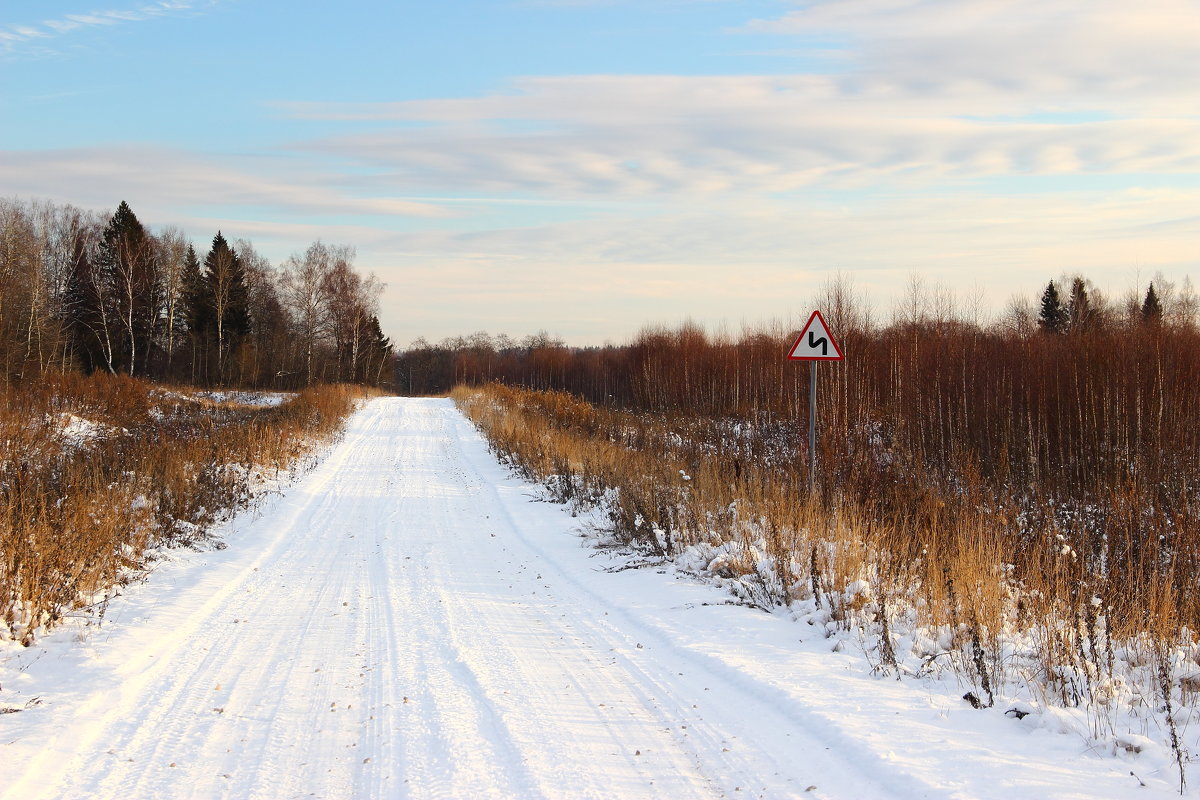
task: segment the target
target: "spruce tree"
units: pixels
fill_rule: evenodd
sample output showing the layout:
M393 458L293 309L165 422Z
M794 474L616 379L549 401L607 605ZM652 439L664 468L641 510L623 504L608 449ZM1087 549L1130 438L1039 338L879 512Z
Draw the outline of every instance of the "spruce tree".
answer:
M212 333L214 329L212 304L209 296L207 283L201 271L200 263L193 246L189 244L186 251L182 276L182 320L187 332L191 353L191 378L193 382L207 378L208 355L210 350Z
M104 230L96 254L93 272L94 300L102 305L89 311L101 321L99 335L103 337L102 349L107 351L107 368L113 372L145 372L158 311L157 271L151 242L144 228L127 203L122 201Z
M366 358L366 362L361 379L364 382L377 385L382 383L384 371L393 354L393 346L389 338L383 334L377 315L372 315L367 322L368 343L364 350Z
M1141 317L1143 324L1154 325L1161 323L1163 315L1163 310L1152 281L1151 281L1141 308Z
M112 372L111 336L108 335L115 312L103 281L98 274L92 250L83 237L77 237L73 247L72 267L64 293L64 309L74 352L84 370L89 374L100 369Z
M1056 334L1063 333L1066 329L1068 318L1068 313L1061 300L1054 282L1050 281L1042 295L1039 316L1039 326L1044 332Z
M1090 329L1095 321L1095 314L1084 280L1080 277L1075 277L1072 283L1071 296L1067 309L1067 330L1071 333L1078 334Z
M193 246L189 244L185 253L182 275L182 322L188 333L198 335L208 328L211 315L210 305L207 301L206 284L201 273L200 263Z
M205 271L206 293L211 305L215 337L218 379L224 382L227 378L228 358L250 331L248 292L244 268L238 256L219 231L214 238L212 247L205 259Z

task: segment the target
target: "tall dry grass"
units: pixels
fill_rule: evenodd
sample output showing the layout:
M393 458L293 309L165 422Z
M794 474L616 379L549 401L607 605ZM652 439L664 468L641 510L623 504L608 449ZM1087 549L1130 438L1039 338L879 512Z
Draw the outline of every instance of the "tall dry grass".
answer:
M951 669L970 688L965 698L980 707L991 706L1002 691L1086 712L1097 737L1115 736L1116 719L1142 713L1162 725L1176 725L1175 712L1162 716L1162 705L1195 709L1200 682L1195 564L1197 519L1189 502L1155 510L1137 486L1118 485L1102 505L1063 508L1053 492L1004 494L967 458L952 482L879 430L860 432L836 470L817 493L806 493L799 425L762 416L747 418L625 411L594 406L570 394L491 385L454 390L455 401L486 434L494 449L530 479L546 484L558 500L606 509L615 538L651 554L681 558L689 568L724 581L743 602L754 605L790 604L832 630L861 631L878 670L894 674ZM1147 537L1144 526L1158 515L1171 519L1174 536ZM898 470L905 479L888 481L879 473ZM1121 520L1116 508L1137 519Z
M1099 598L1113 633L1129 635L1160 627L1159 635L1200 629L1200 593L1194 591L1200 560L1200 398L1200 332L1187 314L1148 324L1136 314L1121 317L1111 310L1064 335L1043 334L1033 327L982 326L943 312L899 314L889 326L874 326L835 290L824 306L848 358L820 369L817 464L806 463L807 367L786 362L782 355L795 333L782 328L714 336L693 325L645 331L627 348L562 353L557 386L604 409L630 411L620 428L653 439L643 428L656 420L682 443L667 442L683 462L702 464L739 485L738 498L760 491L759 481L784 487L793 502L813 469L823 506L847 510L891 531L896 557L908 563L931 551L950 559L968 558L980 540L1001 551L1013 580L1053 584L1048 596L1085 618ZM499 378L528 377L498 357ZM573 411L564 418L577 430L584 412Z
M0 598L0 635L30 643L38 632L74 608L91 603L114 586L143 572L154 548L166 545L200 545L209 540L209 526L250 502L255 480L299 464L319 441L337 432L361 389L342 386L315 386L276 408L256 408L196 399L185 390L175 391L130 378L98 375L53 374L45 376L37 386L0 388Z

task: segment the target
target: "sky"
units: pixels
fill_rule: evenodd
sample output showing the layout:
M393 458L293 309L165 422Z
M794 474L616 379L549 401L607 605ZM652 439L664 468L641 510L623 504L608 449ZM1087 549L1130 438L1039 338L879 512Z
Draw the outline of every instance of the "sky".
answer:
M1112 297L1139 290L1157 273L1176 283L1200 270L1200 6L1195 0L618 0L349 0L340 4L274 0L44 0L0 9L0 195L111 210L124 199L150 228L181 227L203 251L215 232L249 240L276 265L316 240L356 247L356 266L388 284L379 308L383 328L399 345L484 330L518 337L541 330L578 345L625 342L644 326L692 320L734 331L777 319L804 321L822 287L841 274L885 317L915 279L998 314L1015 293L1034 299L1050 279L1081 272Z

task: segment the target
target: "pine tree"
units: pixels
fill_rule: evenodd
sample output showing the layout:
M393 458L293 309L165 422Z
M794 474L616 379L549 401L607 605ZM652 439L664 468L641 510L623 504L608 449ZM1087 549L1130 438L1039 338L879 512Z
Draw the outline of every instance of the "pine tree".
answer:
M1141 308L1141 317L1143 324L1152 325L1156 325L1161 323L1163 316L1163 310L1154 286L1153 282L1151 282Z
M1039 316L1039 326L1043 332L1057 334L1065 332L1068 320L1068 312L1060 299L1055 283L1051 280L1042 295Z

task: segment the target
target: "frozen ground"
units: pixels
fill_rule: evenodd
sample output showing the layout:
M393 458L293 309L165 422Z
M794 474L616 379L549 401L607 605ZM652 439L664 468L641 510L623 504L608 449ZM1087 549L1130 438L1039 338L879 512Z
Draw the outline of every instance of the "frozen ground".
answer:
M1086 741L965 705L953 684L873 678L855 652L835 653L815 629L777 615L725 604L728 595L666 568L615 570L625 557L592 549L577 520L501 469L475 431L446 400L383 399L370 402L351 419L346 437L312 473L261 508L226 526L227 550L181 554L109 605L103 622L76 620L28 649L0 649L0 708L23 709L0 717L0 797L9 798L735 798L1168 798L1175 778L1165 760L1090 754Z

